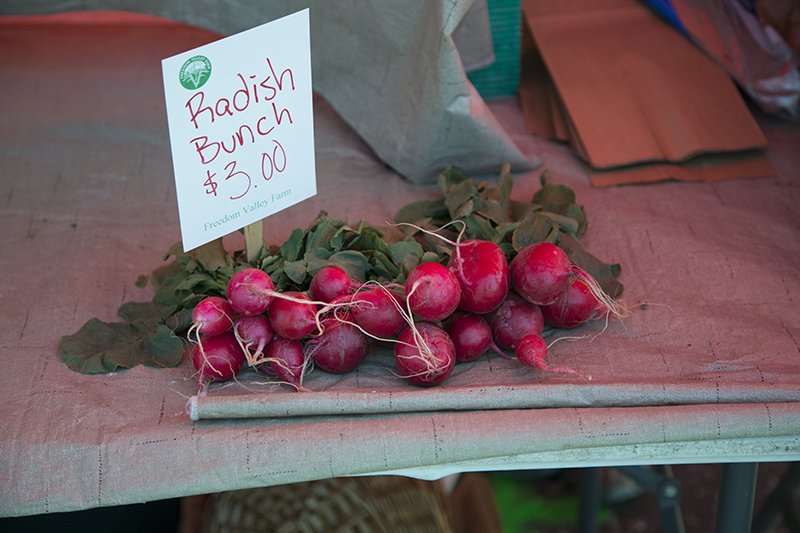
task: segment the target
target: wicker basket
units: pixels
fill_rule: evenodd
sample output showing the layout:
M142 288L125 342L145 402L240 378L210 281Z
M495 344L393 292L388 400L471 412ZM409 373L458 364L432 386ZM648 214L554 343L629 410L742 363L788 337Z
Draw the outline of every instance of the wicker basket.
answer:
M439 483L396 476L371 476L367 477L338 478L270 487L224 492L210 496L205 508L202 533L243 533L247 532L296 533L379 533L436 533L453 531L445 497Z

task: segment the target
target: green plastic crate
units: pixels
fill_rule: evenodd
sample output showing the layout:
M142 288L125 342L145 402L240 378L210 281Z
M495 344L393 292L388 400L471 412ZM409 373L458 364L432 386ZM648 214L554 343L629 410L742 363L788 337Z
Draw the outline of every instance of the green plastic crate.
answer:
M520 46L522 26L521 0L488 0L488 11L495 61L488 67L470 72L466 75L484 99L512 96L517 93L519 85L520 59Z

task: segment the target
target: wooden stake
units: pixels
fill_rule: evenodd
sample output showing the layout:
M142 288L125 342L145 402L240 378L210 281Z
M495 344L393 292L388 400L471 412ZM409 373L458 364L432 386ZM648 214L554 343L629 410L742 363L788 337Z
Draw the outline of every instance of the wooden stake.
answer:
M245 247L246 255L248 262L255 265L259 258L264 247L263 232L263 220L259 220L244 227Z

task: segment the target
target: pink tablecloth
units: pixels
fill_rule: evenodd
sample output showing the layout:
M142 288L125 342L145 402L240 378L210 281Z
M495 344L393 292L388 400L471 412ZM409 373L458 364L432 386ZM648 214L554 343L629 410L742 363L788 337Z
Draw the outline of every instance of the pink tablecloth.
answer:
M307 385L317 392L298 395L244 373L239 383L213 389L195 405L195 420L185 410L197 390L188 361L173 369L138 368L112 375L81 376L59 361L59 340L93 317L112 322L122 302L150 300L153 291L135 287L136 278L160 266L163 253L180 238L160 74L160 59L208 41L209 33L169 23L90 25L16 24L0 19L0 194L1 247L0 351L5 367L0 380L3 431L0 440L0 516L63 511L335 476L394 471L429 473L519 464L587 464L719 460L722 453L751 460L800 459L800 269L799 183L800 129L761 117L776 177L705 183L668 183L594 190L580 163L565 147L528 135L515 99L490 102L494 115L526 154L541 155L556 181L573 187L590 220L582 245L605 261L622 263L626 302L649 305L601 333L598 323L573 332L588 338L554 344L550 361L593 374L591 382L524 369L498 357L485 356L475 364L460 366L444 386L420 390L392 376L388 354L377 349L368 365L343 378L314 372ZM266 240L280 244L294 227L305 227L321 209L340 220L386 222L405 202L438 196L437 189L412 185L386 168L321 98L314 101L319 195L265 221ZM539 171L517 175L513 197L528 200L539 186ZM235 234L225 241L231 250L243 244Z

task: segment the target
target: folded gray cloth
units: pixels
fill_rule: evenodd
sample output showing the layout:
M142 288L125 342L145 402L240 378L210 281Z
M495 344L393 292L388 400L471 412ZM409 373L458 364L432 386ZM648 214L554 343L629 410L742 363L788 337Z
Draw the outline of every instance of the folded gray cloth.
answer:
M144 0L134 3L118 0L43 0L35 2L9 0L0 5L0 14L28 14L75 10L121 9L166 17L229 35L245 30L308 7L310 12L313 86L370 147L381 160L398 173L414 183L434 183L441 171L450 165L456 165L470 175L498 175L503 163L509 163L513 170L530 170L541 162L523 154L499 123L467 78L464 65L474 68L491 61L485 0L442 0L419 2L388 2L381 0L273 0L266 2L255 0L200 0L189 2L174 0ZM465 62L458 50L467 53Z

